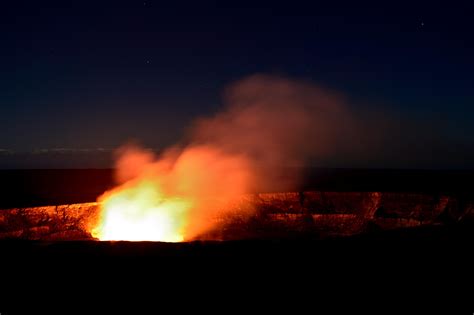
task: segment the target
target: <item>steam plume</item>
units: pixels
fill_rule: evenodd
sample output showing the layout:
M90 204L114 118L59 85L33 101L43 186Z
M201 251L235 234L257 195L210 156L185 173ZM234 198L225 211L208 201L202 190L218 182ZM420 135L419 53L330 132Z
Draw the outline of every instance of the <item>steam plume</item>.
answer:
M152 152L129 145L119 150L117 165L117 178L121 186L103 196L102 201L107 200L118 192L126 190L126 200L145 196L153 205L154 211L174 212L168 220L185 239L192 239L212 228L214 216L225 214L226 208L219 206L243 194L277 181L281 176L279 169L285 166L304 166L309 160L324 157L341 147L341 143L346 142L348 134L356 134L357 126L343 98L339 95L309 83L270 76L256 75L236 83L227 90L225 98L226 105L222 111L211 117L198 119L192 129L186 146L169 148L161 156L155 156ZM177 210L155 205L163 203L164 198L176 198L187 201ZM297 185L297 177L284 181L288 190ZM142 201L133 201L132 209ZM132 187L140 187L145 182L144 189L138 190ZM179 239L172 235L171 240Z

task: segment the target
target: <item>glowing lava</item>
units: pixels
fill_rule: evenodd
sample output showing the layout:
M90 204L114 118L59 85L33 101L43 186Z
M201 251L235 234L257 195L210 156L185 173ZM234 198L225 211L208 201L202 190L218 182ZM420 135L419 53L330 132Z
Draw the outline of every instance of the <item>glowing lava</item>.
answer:
M224 215L228 210L224 204L246 192L250 178L249 168L245 160L237 156L226 154L214 148L205 146L196 146L157 158L152 153L136 148L128 148L122 152L117 164L119 184L116 188L106 192L98 199L99 209L99 216L90 222L89 229L93 237L104 240L151 241L176 242L193 240L216 227L217 222L215 218Z
M180 242L184 240L184 230L187 223L187 212L192 205L192 202L179 198L175 198L169 199L164 197L153 182L144 180L132 185L128 185L106 193L100 198L101 216L99 224L92 231L92 235L101 240L153 241L176 242Z

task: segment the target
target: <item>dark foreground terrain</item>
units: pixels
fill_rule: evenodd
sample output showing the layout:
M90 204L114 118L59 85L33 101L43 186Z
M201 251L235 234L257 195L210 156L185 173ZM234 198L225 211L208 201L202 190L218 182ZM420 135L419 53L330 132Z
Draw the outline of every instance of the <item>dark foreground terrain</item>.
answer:
M354 236L318 238L311 236L297 235L293 237L220 241L204 241L185 243L62 241L0 240L0 314L99 313L163 314L174 313L289 313L362 313L370 309L382 314L394 310L398 313L422 313L471 314L474 310L474 225L471 219L450 222L390 230L370 230ZM90 171L38 171L3 174L3 207L39 206L45 204L81 202L92 202L98 193L112 183L112 174L107 171L94 170ZM337 170L324 173L309 186L328 191L405 191L426 194L444 194L464 200L472 200L472 174L468 172L437 172L367 171L347 171ZM95 171L101 174L96 182ZM59 185L64 178L68 179L64 185ZM95 303L107 309L99 310Z
M460 225L417 228L379 232L351 237L316 240L306 238L215 242L170 243L76 241L68 242L1 241L2 258L2 299L6 314L21 313L32 306L41 313L64 312L58 301L77 310L97 301L110 312L131 304L134 313L148 314L152 310L172 310L179 308L181 312L221 312L223 308L244 311L249 308L253 311L301 313L309 308L318 313L330 307L332 313L360 310L375 310L382 313L386 310L408 309L415 313L446 309L448 314L471 314L473 305L474 258L472 254L474 235L473 224L464 223Z

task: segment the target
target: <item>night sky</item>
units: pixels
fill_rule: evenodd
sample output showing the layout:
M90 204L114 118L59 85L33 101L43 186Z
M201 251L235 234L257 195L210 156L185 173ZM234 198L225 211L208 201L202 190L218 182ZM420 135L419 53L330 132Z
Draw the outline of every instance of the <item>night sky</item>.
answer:
M215 3L144 0L114 1L3 1L0 10L1 39L0 78L0 168L25 167L109 167L110 151L132 138L157 151L180 140L195 117L213 114L222 107L222 93L226 86L249 75L262 73L306 80L341 92L354 104L371 104L420 121L420 126L428 124L441 135L430 163L407 159L399 163L389 159L376 161L375 167L416 168L474 168L474 24L474 1L419 2L312 1L305 4L294 1L274 1L264 4L220 1ZM341 167L372 166L349 162L322 166Z

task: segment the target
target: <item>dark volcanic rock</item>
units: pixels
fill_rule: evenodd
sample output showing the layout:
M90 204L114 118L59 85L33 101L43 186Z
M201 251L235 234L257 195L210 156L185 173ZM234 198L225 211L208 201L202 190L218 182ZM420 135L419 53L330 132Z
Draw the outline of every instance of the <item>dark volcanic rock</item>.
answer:
M221 240L258 238L283 238L297 236L323 237L332 236L347 236L375 230L386 230L424 225L455 223L464 220L474 220L474 206L472 202L460 200L452 196L404 193L360 192L329 192L307 191L305 192L267 193L245 195L238 200L226 205L226 215L214 218L216 228L199 238ZM87 223L98 214L98 203L78 204L0 210L0 239L15 238L35 240L79 240L92 238L88 232Z
M34 240L59 239L67 240L82 239L91 239L90 234L86 232L89 219L95 215L97 211L97 203L86 203L82 204L78 204L24 208L0 210L0 239L11 238L18 238ZM58 237L61 235L65 237Z

